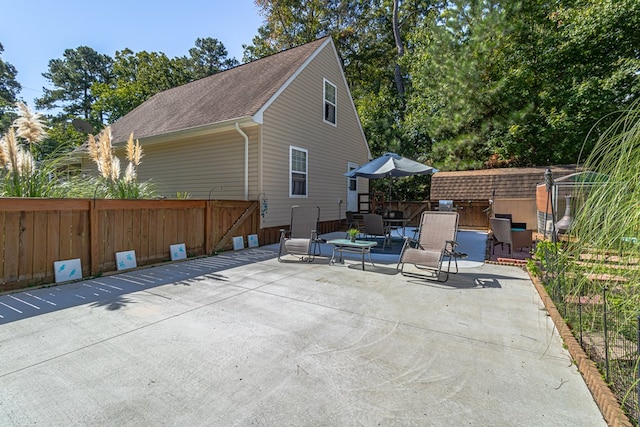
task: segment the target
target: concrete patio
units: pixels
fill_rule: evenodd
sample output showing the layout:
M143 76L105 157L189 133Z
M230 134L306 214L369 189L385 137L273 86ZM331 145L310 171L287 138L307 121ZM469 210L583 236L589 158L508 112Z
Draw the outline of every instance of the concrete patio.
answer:
M602 426L606 425L587 387L570 358L526 272L515 267L483 264L474 251L445 285L403 277L374 253L375 268L367 264L365 272L354 257L342 264L328 265L330 252L310 263L292 262L278 263L272 246L153 267L80 282L0 296L0 424L11 426L36 425L190 425L214 426L274 425L342 426L347 425Z

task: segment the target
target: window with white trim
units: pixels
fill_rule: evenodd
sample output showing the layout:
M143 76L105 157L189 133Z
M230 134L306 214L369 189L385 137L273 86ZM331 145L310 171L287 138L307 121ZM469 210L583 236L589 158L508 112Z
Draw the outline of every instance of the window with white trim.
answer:
M307 197L308 183L308 150L301 148L290 146L290 197Z
M323 111L324 117L324 121L333 125L337 125L337 89L335 85L328 81L329 80L324 79L324 87L323 91L324 95L324 106Z

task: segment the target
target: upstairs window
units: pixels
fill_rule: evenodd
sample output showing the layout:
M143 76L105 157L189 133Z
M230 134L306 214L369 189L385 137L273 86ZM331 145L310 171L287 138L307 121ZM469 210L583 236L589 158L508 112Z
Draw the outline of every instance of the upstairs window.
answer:
M308 175L308 151L304 149L295 147L290 147L290 197L307 197L308 181L307 177Z
M337 97L337 89L335 85L324 79L324 121L333 125L336 125L336 121Z

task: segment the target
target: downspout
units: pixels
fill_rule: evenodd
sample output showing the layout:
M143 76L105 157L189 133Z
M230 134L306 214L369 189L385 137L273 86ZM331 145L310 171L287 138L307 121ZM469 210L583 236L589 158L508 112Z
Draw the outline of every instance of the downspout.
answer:
M245 144L244 153L244 200L248 200L249 174L249 139L246 133L242 131L237 121L235 127L238 133L239 133L243 136Z

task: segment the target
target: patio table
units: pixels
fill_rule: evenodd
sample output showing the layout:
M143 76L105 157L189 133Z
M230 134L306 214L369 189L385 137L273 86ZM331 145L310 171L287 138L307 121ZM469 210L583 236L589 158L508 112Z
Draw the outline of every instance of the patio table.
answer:
M333 245L333 250L330 264L334 264L336 252L340 254L339 262L343 264L343 252L354 253L360 253L362 262L362 270L365 270L365 254L368 254L369 260L374 268L375 266L371 258L371 248L377 245L377 242L371 241L364 241L360 240L352 241L349 239L335 239L327 241L327 243Z

